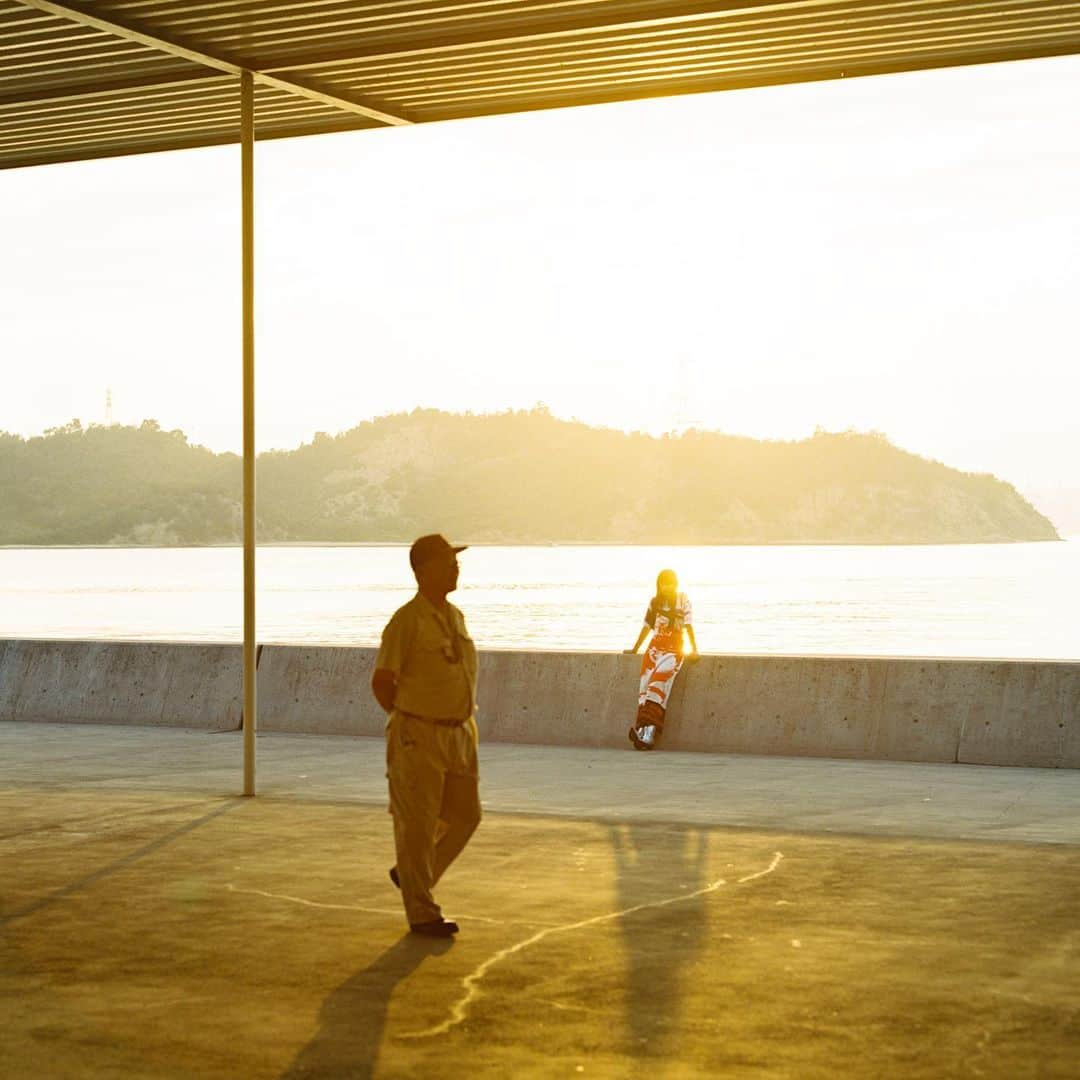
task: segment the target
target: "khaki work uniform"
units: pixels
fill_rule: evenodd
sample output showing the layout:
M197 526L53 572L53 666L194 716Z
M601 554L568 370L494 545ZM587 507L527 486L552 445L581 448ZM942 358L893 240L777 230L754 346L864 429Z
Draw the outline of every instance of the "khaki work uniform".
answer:
M442 912L432 896L433 887L468 842L481 817L478 784L478 735L474 714L478 654L459 609L449 603L444 614L420 593L396 612L384 629L375 667L393 672L397 679L394 706L386 725L386 758L399 880L407 918L411 924L440 920Z

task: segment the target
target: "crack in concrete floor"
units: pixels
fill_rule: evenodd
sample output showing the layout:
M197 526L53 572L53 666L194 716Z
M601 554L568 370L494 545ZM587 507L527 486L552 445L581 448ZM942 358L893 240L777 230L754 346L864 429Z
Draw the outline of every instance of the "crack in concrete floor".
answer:
M465 1020L470 1006L479 994L479 983L498 963L556 933L567 933L622 918L640 911L660 908L694 899L716 891L728 882L721 877L700 889L655 901L651 901L576 922L548 927L519 942L498 951L484 961L461 980L465 994L452 1006L449 1017L441 1023L420 1031L402 1033L398 1039L422 1039L444 1034ZM783 858L782 852L775 852L769 866L764 869L737 879L736 884L744 884L773 873Z

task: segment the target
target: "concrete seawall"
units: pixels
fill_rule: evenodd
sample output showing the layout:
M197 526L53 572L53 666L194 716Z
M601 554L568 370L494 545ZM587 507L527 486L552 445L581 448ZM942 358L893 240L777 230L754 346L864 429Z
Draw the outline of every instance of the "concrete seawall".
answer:
M683 669L673 693L664 748L676 750L1080 768L1080 662L1059 662L836 657L709 656ZM240 723L240 651L239 646L120 642L0 641L0 720L153 724L222 730ZM624 746L636 703L638 659L620 654L495 651L482 654L478 719L483 740L577 746ZM367 691L375 652L369 648L268 645L261 650L258 688L261 731L381 735L385 718Z
M240 647L235 645L144 642L0 640L0 720L102 723L176 726L215 730L236 728L240 724L242 664Z

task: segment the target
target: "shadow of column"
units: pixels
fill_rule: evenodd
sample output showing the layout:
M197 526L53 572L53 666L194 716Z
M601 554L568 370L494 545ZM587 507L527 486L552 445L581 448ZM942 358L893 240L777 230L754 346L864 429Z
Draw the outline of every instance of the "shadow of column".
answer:
M398 984L416 970L426 957L444 954L453 942L407 934L367 966L336 988L324 1001L319 1014L320 1028L282 1075L282 1080L322 1078L340 1080L366 1080L374 1075L382 1045L389 1003Z
M687 979L685 968L700 959L701 945L706 929L706 894L661 907L646 907L617 920L628 967L625 993L624 1052L649 1069L677 1061L682 1040L683 1002ZM617 908L624 910L703 889L707 884L707 835L703 830L630 824L612 826L610 832L616 870Z

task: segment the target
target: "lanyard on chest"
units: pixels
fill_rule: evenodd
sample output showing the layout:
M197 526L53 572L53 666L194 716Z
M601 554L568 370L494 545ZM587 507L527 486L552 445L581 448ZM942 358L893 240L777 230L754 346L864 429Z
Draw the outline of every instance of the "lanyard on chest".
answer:
M442 650L443 657L450 663L461 663L463 658L460 633L458 629L458 622L453 611L448 608L445 619L437 609L432 608L432 614L445 638Z

